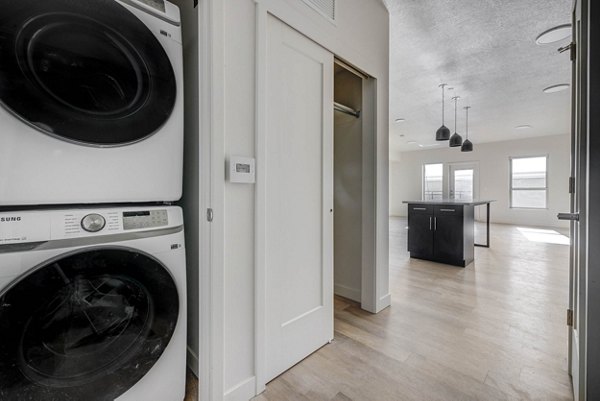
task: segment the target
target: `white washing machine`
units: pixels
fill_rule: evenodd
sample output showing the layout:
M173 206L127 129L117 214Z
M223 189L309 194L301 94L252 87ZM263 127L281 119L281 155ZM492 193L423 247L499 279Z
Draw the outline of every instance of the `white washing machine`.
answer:
M0 212L0 399L14 401L37 400L84 401L183 401L185 394L186 338L186 271L182 211L177 207L129 207L125 208L106 208L10 212Z
M181 198L183 155L183 77L180 17L178 7L164 0L0 0L0 152L0 205L68 204L173 201Z

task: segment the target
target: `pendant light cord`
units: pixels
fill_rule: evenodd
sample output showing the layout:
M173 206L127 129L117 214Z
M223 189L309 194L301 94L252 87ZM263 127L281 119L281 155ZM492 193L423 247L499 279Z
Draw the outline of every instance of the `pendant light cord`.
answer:
M439 85L442 89L442 125L446 124L445 123L445 86L448 84L441 84Z
M467 106L465 107L466 113L466 139L468 139L469 135L469 110L471 107L472 106Z
M454 97L455 103L455 133L457 133L457 106L458 96L456 96Z
M444 125L445 121L445 107L444 103L445 85L442 85L442 125Z

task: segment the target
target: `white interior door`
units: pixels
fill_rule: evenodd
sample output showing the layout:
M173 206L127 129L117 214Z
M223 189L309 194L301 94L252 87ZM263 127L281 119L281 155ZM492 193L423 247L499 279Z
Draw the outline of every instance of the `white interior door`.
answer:
M331 53L270 15L267 28L266 83L267 108L264 169L266 193L265 255L266 293L265 323L266 327L265 360L266 382L271 380L328 342L333 338L333 57Z
M478 167L476 163L462 163L458 164L449 164L449 196L451 199L464 200L472 200L477 198L478 194Z

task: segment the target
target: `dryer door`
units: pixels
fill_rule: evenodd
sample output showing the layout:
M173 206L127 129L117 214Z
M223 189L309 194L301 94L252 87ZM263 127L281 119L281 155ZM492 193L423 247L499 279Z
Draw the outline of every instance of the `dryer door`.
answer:
M178 293L173 279L165 267L151 256L123 248L102 248L71 254L48 262L25 275L0 294L0 400L61 400L112 401L132 387L147 373L161 356L172 336L178 320L179 308Z
M119 146L143 140L157 131L169 119L175 103L176 93L175 74L169 58L162 46L151 31L133 14L114 0L88 0L84 1L62 0L43 1L35 0L0 0L0 103L24 122L47 134L69 141L94 146Z

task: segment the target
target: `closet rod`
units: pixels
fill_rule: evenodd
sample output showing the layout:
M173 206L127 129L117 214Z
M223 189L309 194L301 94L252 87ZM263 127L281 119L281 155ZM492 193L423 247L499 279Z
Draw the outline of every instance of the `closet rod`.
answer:
M351 115L357 118L360 118L360 111L357 111L349 107L339 103L335 102L334 103L334 110L350 115Z

